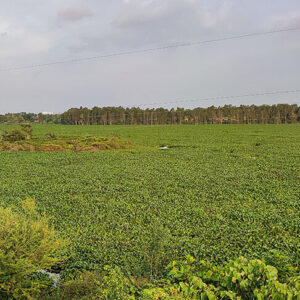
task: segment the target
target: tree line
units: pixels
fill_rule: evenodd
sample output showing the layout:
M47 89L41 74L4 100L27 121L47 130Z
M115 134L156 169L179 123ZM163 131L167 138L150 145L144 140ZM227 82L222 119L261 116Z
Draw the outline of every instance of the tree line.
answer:
M252 105L248 106L244 105L238 106L226 105L222 107L217 107L213 106L206 108L185 109L180 107L169 109L161 108L151 109L112 107L94 107L91 109L82 107L78 108L72 108L61 114L49 115L26 113L10 114L0 115L0 123L11 124L26 122L39 123L70 124L71 125L161 125L168 124L172 125L179 124L270 124L281 124L300 123L300 107L295 104L279 104L277 105L259 105L261 106Z
M11 124L30 123L34 123L45 124L49 123L54 124L61 124L61 115L59 114L49 115L45 115L41 113L37 114L33 113L20 112L22 113L9 113L0 115L0 124Z

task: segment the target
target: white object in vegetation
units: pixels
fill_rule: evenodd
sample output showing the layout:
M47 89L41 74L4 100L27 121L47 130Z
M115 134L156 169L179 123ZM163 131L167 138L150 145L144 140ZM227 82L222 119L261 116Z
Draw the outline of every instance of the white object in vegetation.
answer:
M41 270L37 272L40 273L45 274L49 276L49 278L53 280L53 286L56 287L58 286L58 283L61 277L60 274L56 273L52 273L44 269Z

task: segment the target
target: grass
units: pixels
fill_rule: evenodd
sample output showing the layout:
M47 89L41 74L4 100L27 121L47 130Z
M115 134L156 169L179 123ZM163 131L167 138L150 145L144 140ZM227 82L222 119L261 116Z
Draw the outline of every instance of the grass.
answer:
M71 240L70 257L66 269L91 269L106 264L117 265L137 276L159 276L167 262L189 253L198 259L207 258L217 263L243 255L249 258L264 258L275 250L293 265L300 265L300 207L299 203L300 169L300 125L211 125L189 126L85 126L35 125L34 130L35 137L43 137L48 131L57 134L84 136L89 135L110 138L115 137L132 142L135 146L129 149L95 152L0 152L0 199L6 205L16 204L28 197L34 198L39 211L51 217L55 228ZM161 145L169 146L169 150L158 150ZM11 126L0 126L0 130L7 129Z

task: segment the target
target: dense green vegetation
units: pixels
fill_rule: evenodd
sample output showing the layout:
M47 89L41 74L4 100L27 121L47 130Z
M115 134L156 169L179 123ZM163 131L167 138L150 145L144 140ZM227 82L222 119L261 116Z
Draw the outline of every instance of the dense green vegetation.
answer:
M64 124L81 125L149 125L180 124L281 124L300 123L300 107L296 104L278 104L276 105L242 105L238 106L226 105L222 107L211 106L207 108L186 109L177 107L169 110L164 108L148 109L143 109L136 107L132 108L114 107L94 107L91 109L84 107L76 108L72 108L61 114L45 115L41 113L37 114L31 113L9 113L4 115L0 115L0 123L5 124L14 124L23 122Z
M249 260L243 257L227 262L223 265L215 265L203 260L197 261L191 256L187 255L185 259L171 262L167 267L168 273L165 278L154 282L138 282L133 277L124 275L119 268L113 268L106 266L100 271L85 271L73 279L62 283L56 293L60 298L67 299L139 299L143 300L167 299L207 299L211 300L218 299L257 299L261 300L266 299L299 299L300 295L300 276L289 277L285 283L278 281L278 272L276 268L258 259Z
M118 266L123 274L132 276L138 281L154 282L167 276L168 272L165 268L169 263L189 254L199 261L204 259L220 266L242 255L248 259L260 259L278 268L278 281L285 282L299 274L300 254L300 204L299 200L300 172L300 125L216 125L192 126L85 126L35 125L33 131L35 137L43 137L49 132L59 135L94 136L110 138L115 137L133 142L134 148L97 152L0 152L0 198L4 206L19 205L20 201L29 197L35 199L38 213L51 217L50 222L63 238L70 240L69 256L63 267L62 274L66 279L78 271L103 269L104 265ZM160 292L169 293L169 289L164 282ZM0 130L8 130L15 127L0 125ZM228 286L228 290L237 292L239 288ZM169 146L168 150L159 150L159 146ZM169 285L175 285L179 282L172 279ZM201 277L205 284L211 283Z

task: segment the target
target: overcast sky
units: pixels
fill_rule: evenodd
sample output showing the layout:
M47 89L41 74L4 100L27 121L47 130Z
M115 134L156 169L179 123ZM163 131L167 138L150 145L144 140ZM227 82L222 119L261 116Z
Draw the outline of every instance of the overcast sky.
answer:
M257 92L296 89L300 88L300 30L244 39L231 40L208 44L73 63L62 64L32 69L0 71L0 113L9 112L39 112L43 111L62 112L71 107L88 106L129 106L147 103L194 99L227 95L236 95ZM300 0L117 0L53 0L49 1L33 0L0 0L0 69L40 64L69 59L74 59L144 48L158 47L179 42L190 42L227 37L235 35L294 27L300 27ZM249 104L300 103L300 93L294 94L237 99L178 103L176 106L187 107L233 104Z

